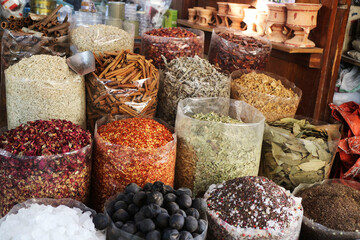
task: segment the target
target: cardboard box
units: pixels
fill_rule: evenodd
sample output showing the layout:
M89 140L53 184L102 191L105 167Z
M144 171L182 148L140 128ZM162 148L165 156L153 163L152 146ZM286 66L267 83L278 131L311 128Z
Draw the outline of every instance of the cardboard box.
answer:
M173 27L177 27L177 25L178 11L173 9L168 9L164 16L163 27L168 28Z

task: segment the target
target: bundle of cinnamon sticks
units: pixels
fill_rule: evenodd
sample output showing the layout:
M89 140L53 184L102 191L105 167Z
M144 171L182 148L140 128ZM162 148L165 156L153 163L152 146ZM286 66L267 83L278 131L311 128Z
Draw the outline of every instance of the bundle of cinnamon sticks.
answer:
M59 16L58 12L64 5L60 5L47 16L43 15L30 14L27 18L18 18L11 16L1 23L1 27L4 29L8 29L13 30L27 34L38 34L38 36L57 37L63 36L68 34L68 30L70 25L67 16L62 23L58 23L57 17Z
M86 80L88 125L89 129L93 129L96 120L105 115L115 115L122 114L134 116L154 116L157 104L157 95L159 87L159 72L152 63L152 60L146 60L144 56L132 53L128 50L119 52L106 52L93 55L96 61L96 71L91 74L87 75Z

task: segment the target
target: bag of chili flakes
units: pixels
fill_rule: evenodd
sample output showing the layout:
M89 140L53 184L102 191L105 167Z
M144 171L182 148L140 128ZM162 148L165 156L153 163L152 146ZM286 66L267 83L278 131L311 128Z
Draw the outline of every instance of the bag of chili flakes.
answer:
M92 207L98 211L102 211L105 201L110 197L116 193L124 190L125 186L131 183L135 183L142 187L148 182L162 181L167 185L173 186L175 173L176 147L177 140L176 135L173 129L160 119L141 118L119 115L112 118L104 117L96 122L94 137L95 141L94 162L92 176Z

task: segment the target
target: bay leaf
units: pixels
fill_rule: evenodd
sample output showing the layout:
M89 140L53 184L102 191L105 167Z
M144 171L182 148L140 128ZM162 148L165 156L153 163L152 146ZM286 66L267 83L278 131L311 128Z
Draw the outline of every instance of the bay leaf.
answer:
M324 149L319 149L318 152L319 160L321 160L327 163L331 161L331 154L327 151Z
M279 134L275 132L274 133L272 140L272 141L276 143L283 144L287 142L287 138L286 138L280 134Z
M323 177L318 175L316 171L314 172L309 172L301 171L294 174L289 175L289 178L292 183L294 186L298 186L301 183L314 183L319 181L323 179Z
M272 152L273 156L275 159L278 165L282 165L283 162L279 159L283 156L285 156L285 154L281 147L275 143L273 141L272 143Z
M292 150L298 152L305 153L309 152L307 150L302 143L295 139L290 141L289 141L285 143L285 146Z
M270 172L271 176L272 174L276 174L282 171L283 169L283 167L279 166L277 166L274 170Z
M293 134L296 136L300 134L301 132L301 128L299 124L298 123L294 123L293 128Z
M317 160L312 160L314 161L310 161L305 163L300 164L299 167L302 170L308 172L312 171L316 171L324 167L326 163L325 161Z
M283 118L281 119L277 122L286 123L294 123L298 122L298 120L293 118Z
M314 140L314 141L317 145L319 149L326 149L328 148L327 141L326 143L323 139L319 138L317 139Z
M301 163L302 155L300 153L296 153L295 152L291 153L285 153L285 155L281 156L280 155L278 160L289 165L294 166L298 165Z
M304 141L304 143L306 150L314 156L318 157L317 149L318 151L318 149L315 144L311 141Z

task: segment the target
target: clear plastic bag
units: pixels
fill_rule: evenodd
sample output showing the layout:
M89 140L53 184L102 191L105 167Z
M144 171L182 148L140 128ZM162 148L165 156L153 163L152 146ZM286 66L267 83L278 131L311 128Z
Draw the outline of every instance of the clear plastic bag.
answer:
M162 71L160 75L159 102L157 112L157 116L164 120L173 126L175 125L175 121L178 102L183 99L197 97L195 98L206 97L219 97L230 98L230 80L229 76L218 71L205 59L196 56L192 58L188 57L175 59L165 65L166 69Z
M68 36L63 36L58 38L46 37L40 37L32 35L9 30L4 30L1 45L1 67L0 90L0 127L6 126L6 104L5 81L4 71L10 66L15 64L24 58L30 57L33 55L45 54L64 57L66 56L70 56L70 42Z
M44 156L21 156L12 154L4 150L0 149L0 216L4 216L15 204L22 202L30 198L71 198L85 203L89 200L90 186L90 179L92 159L92 144L81 149L63 154Z
M106 75L112 73L102 74L104 68L96 61L97 70L95 74L88 74L86 77L87 103L87 114L88 128L93 130L95 126L95 122L103 116L124 114L134 116L143 116L154 117L157 105L157 95L159 87L159 73L151 63L143 59L143 56L131 54L127 52L124 52L112 57L111 61L108 66L120 59L125 63L119 68L114 68L108 71L119 72L119 74L113 75L107 78ZM130 74L123 76L119 71L123 72L129 70L129 66L135 68ZM121 77L121 83L117 82L117 77ZM107 57L111 55L104 54L103 57L106 55Z
M303 220L301 231L301 236L303 239L316 240L324 240L322 239L331 240L356 240L360 239L360 232L348 232L336 230L328 228L323 225L316 222L309 218L304 215ZM360 191L360 184L359 182L341 179L328 179L323 181L312 184L300 184L293 192L294 196L298 194L303 190L320 184L342 184L353 188ZM306 212L306 208L304 211Z
M117 196L118 195L114 195L107 200L105 204L104 211L107 216L110 220L110 224L107 228L106 230L107 238L109 240L119 240L117 239L126 240L143 240L145 239L131 234L122 230L115 226L114 222L111 219L110 214L107 210L112 208L113 204L115 204ZM200 219L204 219L206 222L206 228L202 234L195 238L193 239L196 240L205 240L207 235L208 225L208 221L207 217L206 212L201 212L200 215Z
M266 124L264 134L262 152L261 173L279 185L291 191L301 183L314 183L329 178L331 169L336 152L338 143L340 139L339 124L330 124L316 121L299 116L294 119L289 121L294 122L293 128L292 132L288 129L279 125ZM304 120L309 121L313 126L308 128ZM310 129L317 130L310 134ZM303 122L298 122L298 120L303 120ZM327 133L324 135L320 132ZM301 127L303 123L305 127Z
M295 116L298 106L302 96L302 91L291 82L285 78L270 72L251 70L244 70L246 69L236 71L231 74L231 98L238 100L244 101L249 104L256 108L263 113L267 121L274 121L282 118ZM244 74L253 73L260 74L264 74L276 80L280 80L282 85L286 88L292 90L296 95L292 98L288 98L262 93L257 90L257 88L252 89L244 87L238 83L233 80L240 78Z
M145 0L141 1L143 2L146 14L148 15L148 27L155 28L159 28L162 26L163 22L163 17L166 12L169 8L171 4L172 0L150 0L144 1Z
M149 35L148 31L142 34L142 54L148 59L152 59L156 67L160 69L164 68L164 62L162 56L164 56L168 62L176 58L185 57L193 57L196 55L203 58L204 48L204 32L200 30L192 29L184 29L198 35L195 37L165 37Z
M128 50L133 51L134 43L134 39L130 34L123 30L117 27L108 25L100 24L96 24L94 25L85 25L74 28L70 33L71 42L74 46L73 52L81 52L86 51L99 52Z
M40 119L44 120L57 119L62 119L67 120L84 127L86 126L86 112L85 83L84 78L71 71L66 63L66 59L61 57L46 55L35 55L28 58L24 59L5 70L7 116L8 120L8 129L14 128L21 124L26 122Z
M255 35L246 35L240 31L232 30L225 28L215 28L212 34L209 52L209 61L224 72L226 71L230 73L236 70L243 69L264 70L269 59L272 46L270 41L268 39Z
M289 223L287 227L282 229L278 229L270 228L262 229L258 227L252 228L243 228L231 225L227 222L221 219L220 215L215 210L211 210L208 208L207 212L209 223L209 227L208 234L210 239L252 240L298 240L299 238L303 216L303 212L301 204L301 198L293 197L289 191L285 191L282 193L288 197L292 197L292 208L282 208L281 210L277 209L272 214L278 214L287 212L289 217ZM224 185L220 184L210 186L204 197L207 202L211 195L211 191L217 187L220 188ZM278 226L275 221L269 221L268 226ZM229 195L236 189L229 189ZM256 209L256 199L252 206ZM237 212L236 206L227 206L230 208L234 208ZM269 202L275 200L265 199ZM263 211L269 211L269 208L265 210ZM245 203L252 204L247 201ZM265 218L264 221L268 221ZM280 205L284 203L279 203Z
M174 182L176 153L176 134L173 133L174 140L161 147L155 149L151 148L147 149L138 149L106 142L102 138L97 131L98 127L114 121L131 117L129 116L115 116L113 119L104 117L96 122L95 132L94 136L95 140L94 161L92 177L92 205L97 211L102 211L105 201L110 197L116 193L123 190L129 183L136 183L141 187L148 182L162 181L164 184L172 186ZM165 126L168 126L160 120L154 119ZM166 127L170 130L172 128Z
M177 187L187 187L193 190L194 195L203 194L211 184L220 183L222 181L244 176L256 176L259 170L261 151L261 146L263 135L265 118L259 111L244 102L232 100L225 98L188 98L179 102L176 120L176 130L178 137L178 144L175 182ZM214 112L220 115L228 116L234 119L242 120L245 123L237 124L232 124L197 120L193 118L193 114L204 113L204 114Z

